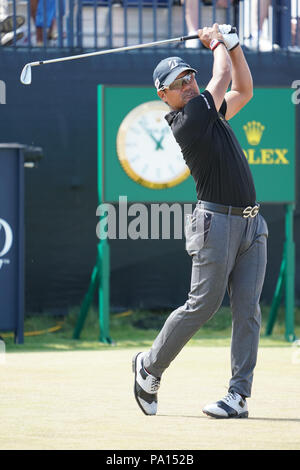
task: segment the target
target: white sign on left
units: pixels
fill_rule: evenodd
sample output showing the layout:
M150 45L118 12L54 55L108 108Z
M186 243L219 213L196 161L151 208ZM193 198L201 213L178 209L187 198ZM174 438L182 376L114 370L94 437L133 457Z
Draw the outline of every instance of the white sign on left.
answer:
M13 241L13 234L12 230L10 226L5 220L0 218L0 258L4 256L8 253L11 248ZM0 259L0 270L2 266L4 264L9 264L10 261L7 259L2 259L4 258Z
M6 85L4 81L2 80L0 80L0 104L6 104Z

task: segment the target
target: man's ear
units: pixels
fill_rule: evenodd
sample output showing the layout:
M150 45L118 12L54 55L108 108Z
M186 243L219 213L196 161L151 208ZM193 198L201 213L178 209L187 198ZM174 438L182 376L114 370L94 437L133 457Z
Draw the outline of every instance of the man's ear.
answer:
M157 93L160 99L167 103L167 100L165 92L162 90L158 90Z

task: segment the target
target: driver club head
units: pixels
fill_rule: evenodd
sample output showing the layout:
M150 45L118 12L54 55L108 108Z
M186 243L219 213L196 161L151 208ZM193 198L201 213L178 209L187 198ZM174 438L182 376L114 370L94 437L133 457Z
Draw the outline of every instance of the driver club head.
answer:
M31 64L26 64L23 69L21 73L20 80L22 84L26 85L30 85L32 80Z

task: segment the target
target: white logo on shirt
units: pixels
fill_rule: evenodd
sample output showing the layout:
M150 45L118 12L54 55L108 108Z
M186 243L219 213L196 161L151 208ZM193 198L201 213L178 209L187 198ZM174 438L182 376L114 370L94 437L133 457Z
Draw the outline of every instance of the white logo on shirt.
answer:
M206 97L204 96L206 95L201 94L201 95L204 99L207 105L208 109L212 109L211 108Z

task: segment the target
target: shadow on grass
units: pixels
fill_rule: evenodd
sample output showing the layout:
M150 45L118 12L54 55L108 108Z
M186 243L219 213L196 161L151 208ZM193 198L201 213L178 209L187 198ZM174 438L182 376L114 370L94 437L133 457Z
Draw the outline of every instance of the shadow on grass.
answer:
M201 419L215 421L217 422L226 420L226 418L217 418L209 417L203 414L198 416L193 415L171 414L164 414L158 413L156 416L160 417L175 418ZM259 421L280 422L288 422L286 423L293 422L300 423L300 419L296 418L282 418L260 417L253 417L250 416L243 421L247 422L247 420L254 421ZM240 419L238 418L230 418L233 419Z

